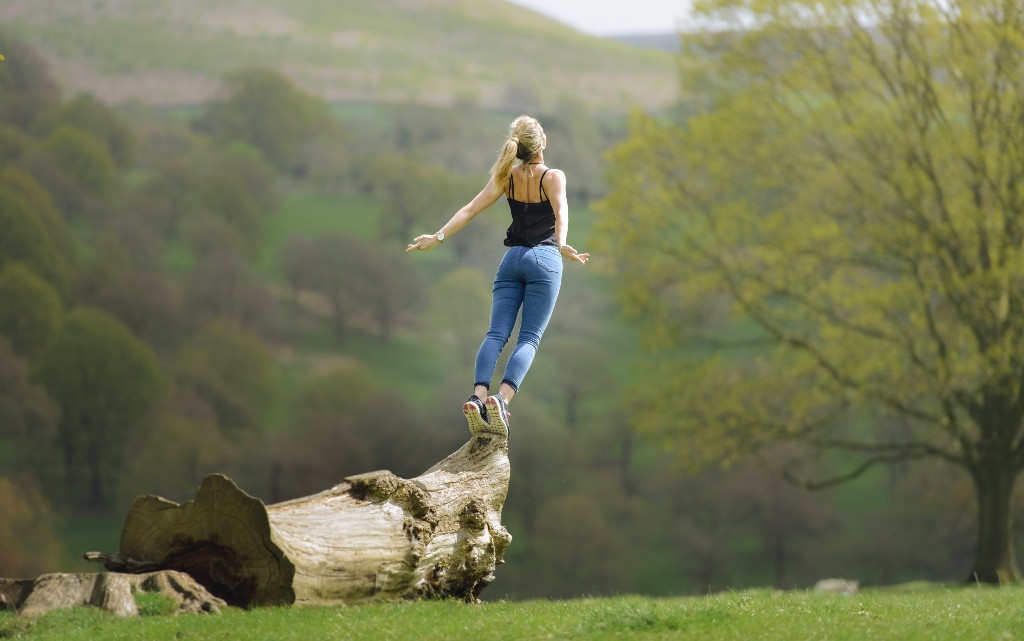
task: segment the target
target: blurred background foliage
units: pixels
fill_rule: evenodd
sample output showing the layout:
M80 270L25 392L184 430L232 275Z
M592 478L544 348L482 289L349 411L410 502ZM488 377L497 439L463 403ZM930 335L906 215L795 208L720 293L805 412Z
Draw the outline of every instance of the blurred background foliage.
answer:
M533 37L556 40L582 71L553 92L523 45L477 63L495 76L481 93L465 92L467 70L451 72L438 44L421 56L424 67L395 76L412 55L397 47L431 31L411 18L368 45L353 26L351 59L325 58L337 71L326 94L311 89L317 76L240 46L228 61L208 30L194 47L138 29L138 60L106 48L131 20L177 26L165 13L193 15L177 2L140 17L130 3L103 3L126 19L71 33L39 3L15 3L31 37L0 34L0 39L0 301L0 576L91 568L79 560L84 550L116 551L121 521L135 495L153 492L179 502L190 498L204 474L221 471L267 503L324 490L348 475L383 468L414 477L468 438L460 408L488 314L488 291L508 214L498 205L436 252L406 256L403 245L415 234L433 231L481 187L506 124L521 111L539 116L550 139L549 162L569 175L572 244L585 250L596 241L591 205L609 194L605 153L628 136L627 105L640 105L661 123L680 123L697 111L698 79L675 102L653 95L639 101L645 81L676 87L672 56L585 37L548 22L508 22ZM503 518L515 538L490 595L523 598L615 593L678 594L752 585L805 586L826 575L846 575L866 583L962 578L974 548L973 494L968 480L948 466L896 463L838 488L812 493L784 482L761 466L724 455L700 472L682 469L684 440L634 431L635 418L648 416L655 401L635 390L651 381L650 339L624 318L614 288L630 280L599 253L586 269L569 266L548 338L513 409L512 483ZM296 46L293 24L338 24L328 4L308 0L265 24L256 39L282 54ZM138 99L153 68L160 79L188 73L202 99L170 105L161 91L149 103ZM259 30L258 14L217 15L213 32ZM725 322L727 305L712 295L692 311L705 323ZM607 211L602 235L631 234L632 213ZM87 87L69 81L67 60L82 55L94 76ZM635 85L609 98L613 78L635 73L637 60L647 66ZM374 51L385 58L375 76L359 64ZM588 93L574 82L604 78L601 92ZM315 61L319 39L298 52ZM463 84L437 81L437 66ZM140 83L114 91L114 77Z

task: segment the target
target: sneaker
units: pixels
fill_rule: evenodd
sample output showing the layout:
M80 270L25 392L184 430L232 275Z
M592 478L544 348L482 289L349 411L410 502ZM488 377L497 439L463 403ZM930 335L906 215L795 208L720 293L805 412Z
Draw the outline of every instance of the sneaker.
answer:
M490 427L487 418L487 411L483 401L476 395L472 395L463 406L463 410L468 422L470 432L473 434L490 431Z
M485 407L488 411L490 431L508 436L509 434L510 414L508 410L506 401L501 394L495 394L487 398L484 402Z

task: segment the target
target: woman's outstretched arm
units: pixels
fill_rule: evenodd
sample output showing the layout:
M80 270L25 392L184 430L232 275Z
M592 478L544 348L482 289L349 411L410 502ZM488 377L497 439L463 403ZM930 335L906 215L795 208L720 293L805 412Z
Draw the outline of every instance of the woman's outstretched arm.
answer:
M496 202L503 192L495 185L492 178L485 186L472 200L457 211L438 231L443 233L445 237L455 234L469 223L476 215ZM442 242L438 240L436 234L418 235L412 243L407 246L407 252L418 250L431 250Z

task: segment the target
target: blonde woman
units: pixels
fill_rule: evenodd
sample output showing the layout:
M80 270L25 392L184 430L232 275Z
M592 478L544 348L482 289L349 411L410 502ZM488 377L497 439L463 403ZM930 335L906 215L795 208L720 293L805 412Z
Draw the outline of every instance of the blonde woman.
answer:
M565 176L562 170L547 168L543 154L548 140L537 119L523 115L510 124L505 141L492 168L489 182L471 201L460 209L436 233L417 236L406 251L425 251L435 249L505 194L513 217L504 242L507 249L498 267L493 286L490 325L476 356L473 393L463 407L471 432L489 431L507 435L509 427L508 405L518 390L530 367L556 303L561 281L563 259L586 265L590 254L579 252L567 243L568 213ZM497 360L512 331L521 308L522 314L520 332L496 394L488 395Z

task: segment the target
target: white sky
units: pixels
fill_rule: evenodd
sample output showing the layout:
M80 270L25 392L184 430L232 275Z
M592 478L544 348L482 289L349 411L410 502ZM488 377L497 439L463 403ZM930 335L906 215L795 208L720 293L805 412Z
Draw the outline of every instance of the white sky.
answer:
M582 31L594 35L626 35L652 33L673 33L686 24L690 4L690 0L510 0L516 4L523 5Z

